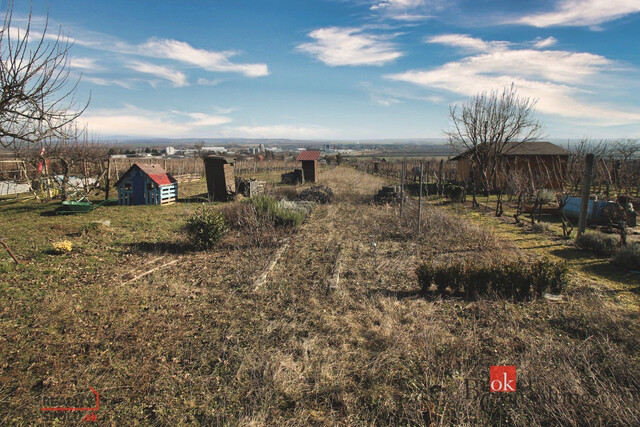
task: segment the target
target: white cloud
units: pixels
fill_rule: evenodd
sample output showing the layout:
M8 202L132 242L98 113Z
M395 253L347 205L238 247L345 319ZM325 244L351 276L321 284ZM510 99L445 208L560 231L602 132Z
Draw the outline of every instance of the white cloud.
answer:
M151 137L200 137L209 136L219 126L231 122L229 117L216 114L196 113L174 111L168 112L158 112L141 109L131 106L118 109L89 110L81 116L81 121L85 121L90 131L106 136L129 136L134 137L138 136Z
M349 66L372 65L380 66L393 61L403 55L389 39L388 37L362 33L362 29L351 28L327 27L315 30L307 35L316 41L298 45L297 50L310 54L330 66Z
M557 39L551 36L544 39L539 38L535 40L534 39L533 45L535 48L540 49L546 48L554 45L557 43Z
M249 77L257 77L269 75L267 64L240 64L231 62L230 58L239 54L234 51L225 51L219 52L195 48L188 43L169 39L161 39L151 38L141 45L137 46L138 54L154 57L170 59L197 66L208 71L217 72L234 72L243 74Z
M441 34L443 35L432 36L425 39L426 43L432 43L443 44L473 51L489 51L502 49L506 49L509 44L508 42L498 41L492 41L488 42L479 38L475 38L465 34Z
M522 96L538 99L537 109L541 112L565 117L582 118L609 125L636 122L640 121L640 113L600 104L589 100L592 91L595 85L603 80L603 72L614 69L616 64L605 57L593 54L562 51L505 48L472 55L430 70L415 70L385 76L391 80L407 82L424 87L445 90L459 95L470 96L486 90L500 90L504 87L514 83Z
M131 82L125 80L119 79L113 79L89 76L84 76L81 80L90 82L100 86L111 86L115 85L120 86L129 90L132 86Z
M221 79L212 79L198 78L197 82L199 85L208 86L215 86L223 82L223 80Z
M593 26L617 19L626 15L640 12L640 2L637 0L558 0L554 11L550 12L543 12L524 16L512 22L539 27L564 26Z
M93 58L85 57L70 57L69 61L71 68L77 69L81 69L81 70L90 72L101 71L103 68L97 63L97 59Z
M371 5L370 9L384 18L389 18L400 21L406 21L408 22L423 21L434 17L429 12L438 9L442 9L447 5L447 1L439 0L374 0Z
M426 4L426 0L386 0L384 1L377 2L370 6L371 10L390 9L408 9L423 6Z
M173 69L169 67L141 61L133 61L126 65L126 67L138 72L153 75L169 81L173 84L174 87L183 87L187 85L187 79L184 73Z

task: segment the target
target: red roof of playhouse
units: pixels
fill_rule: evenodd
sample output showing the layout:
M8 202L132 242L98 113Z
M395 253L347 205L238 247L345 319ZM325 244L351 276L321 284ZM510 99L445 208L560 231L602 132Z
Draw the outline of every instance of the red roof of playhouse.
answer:
M159 186L168 185L177 182L177 180L165 171L160 165L156 164L148 164L134 163L132 168L137 166L139 168L153 181ZM129 171L126 172L116 184L116 187L122 179L127 175Z
M318 151L306 150L305 151L301 151L296 161L315 161L319 160L320 154L322 152Z

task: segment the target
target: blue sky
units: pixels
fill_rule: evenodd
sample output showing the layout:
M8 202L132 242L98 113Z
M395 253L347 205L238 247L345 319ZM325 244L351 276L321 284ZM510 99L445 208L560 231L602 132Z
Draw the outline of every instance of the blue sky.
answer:
M123 1L49 0L50 32L61 26L75 42L70 55L73 76L81 76L78 97L85 100L91 92L91 102L82 119L93 133L104 139L131 137L230 137L328 139L441 138L448 127L448 108L483 90L499 89L514 82L520 94L538 99L537 111L548 138L600 138L639 137L640 129L640 0L472 0L333 0ZM47 11L47 2L33 0L34 23L40 26ZM14 26L21 26L30 3L16 1Z

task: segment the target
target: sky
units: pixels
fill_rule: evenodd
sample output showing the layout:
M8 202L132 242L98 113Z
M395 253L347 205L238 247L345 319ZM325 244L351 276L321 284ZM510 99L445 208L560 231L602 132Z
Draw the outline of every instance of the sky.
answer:
M348 139L441 138L449 126L448 107L463 103L473 95L515 84L520 96L537 99L536 112L548 138L615 138L640 137L640 0L224 0L140 1L32 0L32 27L41 28L48 12L50 35L61 29L74 42L69 55L72 78L80 79L77 98L91 101L81 119L92 134L106 140L122 138L237 138ZM15 0L13 27L24 27L31 2Z

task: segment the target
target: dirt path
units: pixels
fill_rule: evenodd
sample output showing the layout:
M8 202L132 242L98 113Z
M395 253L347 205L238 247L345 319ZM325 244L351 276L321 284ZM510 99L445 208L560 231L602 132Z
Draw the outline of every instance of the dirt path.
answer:
M358 287L364 282L371 286L398 288L415 287L411 276L416 264L416 242L381 241L375 232L379 225L372 222L382 221L381 215L387 215L398 210L394 207L372 205L367 203L385 182L382 178L367 175L350 168L343 167L320 175L319 182L332 188L335 194L335 201L330 204L317 206L313 213L290 242L286 250L264 284L265 289L300 283L315 289L326 288L333 277L339 255L341 270L339 287L334 291L343 292L351 288Z

